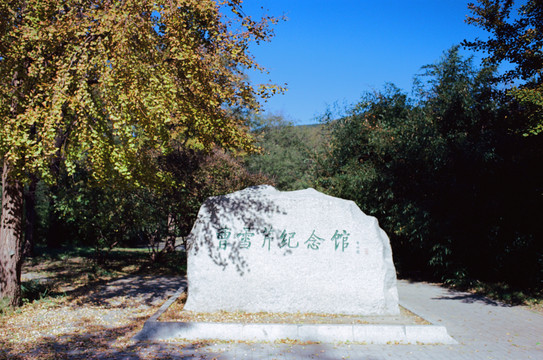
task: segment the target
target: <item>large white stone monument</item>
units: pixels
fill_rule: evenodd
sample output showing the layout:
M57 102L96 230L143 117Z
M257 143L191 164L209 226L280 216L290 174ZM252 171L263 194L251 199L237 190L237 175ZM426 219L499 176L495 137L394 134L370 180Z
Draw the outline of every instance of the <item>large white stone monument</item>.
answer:
M219 311L274 312L302 312L335 314L390 315L399 313L395 271L389 239L374 217L366 216L354 202L325 195L313 189L288 192L281 192L270 186L257 186L223 196L209 198L202 206L188 241L188 298L184 309L199 312Z

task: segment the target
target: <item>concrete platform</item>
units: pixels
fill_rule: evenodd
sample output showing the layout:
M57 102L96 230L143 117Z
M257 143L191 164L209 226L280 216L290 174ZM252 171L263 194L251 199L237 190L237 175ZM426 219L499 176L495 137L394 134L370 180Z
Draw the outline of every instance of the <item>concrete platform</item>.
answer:
M166 322L158 321L159 317L187 290L183 285L153 316L146 321L143 328L133 339L137 341L180 340L211 340L264 341L271 342L285 339L303 342L337 343L342 342L369 344L457 344L455 340L449 336L445 327L441 325L394 325L372 324L252 324L197 322ZM413 310L405 306L399 299L401 305L416 314Z

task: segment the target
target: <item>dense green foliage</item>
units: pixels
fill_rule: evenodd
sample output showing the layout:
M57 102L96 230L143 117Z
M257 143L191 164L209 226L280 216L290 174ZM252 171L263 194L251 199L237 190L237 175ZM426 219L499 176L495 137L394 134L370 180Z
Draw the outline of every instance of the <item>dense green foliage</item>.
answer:
M539 218L543 211L541 162L543 158L541 136L523 137L515 130L524 127L521 109L509 99L499 97L489 80L494 75L492 69L475 70L471 60L461 58L456 47L447 52L438 63L424 67L416 83L418 99L410 99L391 85L382 92L366 95L361 102L349 109L346 117L328 124L332 129L332 153L318 180L320 187L337 196L355 200L364 211L377 217L391 238L397 264L404 272L425 270L429 265L431 272L447 279L476 278L495 281L501 280L522 287L539 287L543 278L543 245L540 240L543 233Z
M252 175L243 168L241 161L228 152L218 149L208 153L200 151L178 149L158 161L173 175L175 181L185 185L158 189L129 186L120 186L112 182L105 186L98 187L91 181L89 173L83 170L70 177L64 172L56 191L41 191L38 197L41 227L46 226L45 232L54 239L53 246L72 245L76 244L94 246L98 252L120 246L148 246L151 250L155 260L164 252L173 250L174 246L184 245L184 237L190 232L201 203L208 197L232 192L246 187L268 182L268 180L258 175ZM55 217L54 225L46 220Z

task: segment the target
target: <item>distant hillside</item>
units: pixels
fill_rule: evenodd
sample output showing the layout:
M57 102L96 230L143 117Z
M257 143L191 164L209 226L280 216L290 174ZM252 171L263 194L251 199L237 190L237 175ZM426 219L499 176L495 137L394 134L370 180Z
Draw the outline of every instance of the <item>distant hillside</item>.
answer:
M259 128L256 132L257 143L262 149L261 153L250 156L245 159L246 168L252 173L262 174L273 180L277 188L281 190L295 190L312 187L314 183L313 179L314 175L315 157L327 142L324 132L326 127L321 124L293 126L289 123L272 118L266 125Z
M311 149L314 149L321 145L325 141L327 141L325 135L326 125L322 124L311 124L309 125L297 125L292 127L292 131L298 136L302 138L307 146Z

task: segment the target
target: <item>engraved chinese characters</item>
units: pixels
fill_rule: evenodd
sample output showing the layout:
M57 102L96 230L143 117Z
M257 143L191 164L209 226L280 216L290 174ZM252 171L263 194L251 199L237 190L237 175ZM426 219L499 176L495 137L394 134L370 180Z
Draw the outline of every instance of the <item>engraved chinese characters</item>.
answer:
M208 199L201 208L189 240L187 277L189 282L189 295L184 309L196 311L247 311L339 313L352 314L398 314L395 270L388 238L375 219L365 215L353 202L328 196L311 189L289 192L280 192L270 186L260 186Z
M244 228L243 232L235 234L234 239L238 239L240 248L250 248L252 241L256 241L261 242L261 247L271 251L271 244L273 240L272 229L265 229L261 232L263 235L261 241L257 236L256 240L252 239L258 232L253 231L249 228ZM295 240L296 232L288 232L284 228L281 233L274 242L280 249L286 246L290 249L299 247L299 241ZM349 234L344 230L340 231L336 230L330 240L334 242L335 246L330 247L337 251L338 249L343 252L349 244L348 241ZM222 228L217 231L217 244L219 249L226 250L229 245L233 245L233 243L229 243L231 233L231 229L227 228ZM316 235L314 229L311 234L304 243L308 249L319 250L321 245L325 242L325 239Z

